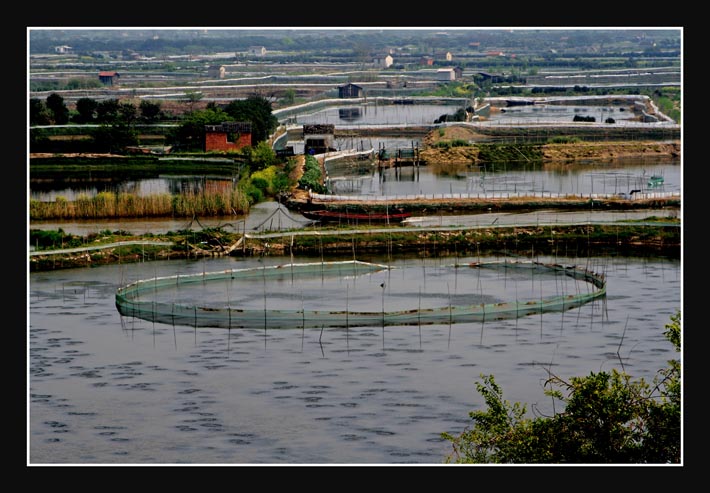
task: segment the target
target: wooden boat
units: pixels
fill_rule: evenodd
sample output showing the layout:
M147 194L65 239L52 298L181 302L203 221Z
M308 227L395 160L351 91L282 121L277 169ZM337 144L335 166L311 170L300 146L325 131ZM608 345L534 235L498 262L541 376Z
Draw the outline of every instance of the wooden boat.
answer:
M324 222L359 223L398 223L410 217L412 213L406 212L378 213L379 212L349 212L333 211L322 209L324 210L318 210L302 211L301 214L308 219Z

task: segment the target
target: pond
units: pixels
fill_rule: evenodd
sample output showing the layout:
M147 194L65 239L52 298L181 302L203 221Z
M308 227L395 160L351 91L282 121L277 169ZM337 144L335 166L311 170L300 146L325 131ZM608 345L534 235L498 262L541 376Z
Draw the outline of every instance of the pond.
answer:
M328 107L310 113L300 114L290 117L289 124L333 124L337 127L349 127L361 125L430 125L443 115L455 113L458 109L463 108L463 104L381 104L372 103L367 105L357 106Z
M279 257L161 261L29 274L29 393L29 462L38 464L441 464L451 449L440 433L458 433L471 423L467 414L486 405L474 388L481 374L492 374L508 401L532 404L544 415L555 410L542 391L549 371L566 378L617 368L648 381L677 354L661 332L681 304L681 267L678 259L609 256L588 258L542 257L533 260L583 266L607 276L607 297L565 312L537 314L509 320L417 326L322 327L273 329L227 329L157 323L118 314L114 298L117 288L133 281L154 277L286 264L292 259ZM407 272L407 284L400 277L384 300L404 306L417 305L419 291L435 290L440 304L459 295L515 298L515 285L535 293L537 282L500 271L479 287L476 275L436 276L442 266L505 258L427 258L365 256L358 260L390 265ZM334 300L312 279L302 296L310 303ZM254 284L253 306L258 307L271 290L260 282ZM380 305L380 284L369 295L362 291L357 303ZM286 278L275 296L285 296L291 281ZM296 262L319 262L306 256Z
M644 192L681 192L681 168L679 160L628 159L622 162L617 161L592 164L555 165L494 163L486 166L436 164L416 167L382 168L372 165L360 165L328 163L329 187L333 193L345 195L368 195L385 196L435 194L467 194L540 193L587 195L592 194L628 194L633 190ZM662 182L650 181L651 176L664 177Z
M632 190L674 192L681 192L681 168L679 160L630 159L621 161L556 166L495 164L479 167L464 166L427 166L380 170L370 161L358 164L329 161L327 165L331 191L336 194L385 195L458 193L543 192L566 194L613 193L628 193ZM143 195L166 193L172 194L229 188L235 184L234 178L202 175L186 176L163 176L149 178L110 180L30 180L30 199L53 202L58 196L73 200L82 195L91 197L101 192L127 192ZM652 175L663 176L663 183L648 185Z

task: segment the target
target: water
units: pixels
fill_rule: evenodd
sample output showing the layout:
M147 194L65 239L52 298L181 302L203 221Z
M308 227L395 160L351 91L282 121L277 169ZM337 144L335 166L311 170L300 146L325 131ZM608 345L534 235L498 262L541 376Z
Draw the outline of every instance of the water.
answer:
M650 160L634 159L622 163L604 162L595 165L587 164L564 165L558 166L493 164L483 167L463 165L431 165L416 167L378 169L378 166L361 166L356 174L343 165L327 165L330 178L329 185L333 193L345 195L367 195L386 196L454 193L486 195L497 193L543 193L584 195L595 194L629 194L633 189L645 192L681 192L681 167L678 161L654 162ZM647 183L652 175L661 175L665 179L661 185L651 186Z
M515 167L495 165L480 170L463 167L444 169L426 166L418 170L403 170L397 177L394 170L386 170L381 176L372 166L356 171L343 172L334 164L328 164L334 194L417 194L511 192L592 193L628 193L634 189L646 189L648 178L655 173L666 179L662 187L654 187L653 191L676 192L681 188L680 160L660 162L649 159L628 159L592 165L576 163L572 166L548 167ZM234 178L204 175L186 176L161 175L148 178L128 179L38 179L30 177L30 199L53 202L58 196L73 200L82 195L91 197L101 192L130 193L145 195L168 193L174 194L222 189L234 185ZM334 124L337 128L403 125L429 125L442 115L454 113L463 106L463 102L456 104L368 104L360 106L329 107L290 118L290 123L305 124ZM562 105L548 104L507 107L492 113L486 122L490 124L512 125L556 122L571 123L575 115L596 117L598 123L610 117L619 122L628 122L635 116L628 105L584 105L571 103ZM333 145L337 150L408 149L422 145L418 139L376 136L358 138L344 137L334 139ZM303 152L303 141L289 141L285 145L292 146L297 154Z
M349 127L381 125L431 125L443 115L452 115L466 106L463 101L457 104L412 104L408 105L374 104L359 106L329 107L310 113L294 116L289 119L289 124L333 124L339 127ZM495 109L484 121L491 124L572 123L575 116L594 117L597 123L601 123L611 118L618 122L631 121L637 117L632 110L631 105L585 105L584 104L542 104L506 107Z
M461 104L413 104L409 105L381 104L370 104L361 106L348 106L340 108L325 108L314 112L294 117L288 122L294 124L333 124L339 127L355 127L361 125L430 125L443 115L452 114L465 105Z
M394 195L415 194L524 192L574 194L607 193L628 193L632 190L671 192L681 192L681 171L680 160L629 159L620 161L554 166L494 164L483 167L460 165L431 165L379 171L376 165L364 162L356 167L331 161L327 165L331 190L337 194L357 194ZM135 193L142 196L163 193L173 194L230 188L234 185L232 178L207 177L197 176L165 177L117 181L111 183L91 181L57 182L30 183L31 200L53 201L60 196L72 201L82 194L91 197L102 191ZM664 182L659 186L649 186L648 181L651 175L664 176ZM396 147L411 148L411 142L395 142L390 140L387 144L403 144Z
M414 326L264 330L260 329L228 330L159 324L119 316L114 303L115 290L122 284L149 277L288 263L290 258L266 257L242 259L229 258L116 265L31 274L29 280L29 463L134 464L182 463L303 464L442 463L451 446L440 438L440 432L460 432L469 423L468 412L485 404L474 388L480 374L492 374L503 390L505 399L537 405L543 413L553 410L541 387L549 369L563 378L624 367L632 376L651 380L657 370L677 356L661 332L681 303L681 268L679 260L659 258L554 258L558 263L584 265L607 275L608 297L567 312L528 316L522 319L469 324ZM456 259L428 259L374 256L360 259L408 268L409 274L421 273L410 287L408 305L416 304L412 290L425 282L426 267L453 263ZM476 277L461 276L449 280L451 294L470 292ZM496 283L497 297L513 286L512 278L501 274ZM460 258L461 263L482 259ZM306 292L308 302L318 301ZM302 257L296 261L319 261Z
M231 189L236 183L232 177L206 176L207 175L173 176L165 175L156 177L135 179L115 178L109 180L101 179L74 179L70 181L59 179L30 179L30 196L31 200L48 201L55 201L59 196L71 201L81 196L92 197L103 192L109 192L117 194L128 193L140 196L147 196L161 194L175 194L198 193L204 191L218 191L226 188Z
M617 123L633 122L638 116L631 110L630 105L626 106L568 105L536 105L505 107L498 111L492 111L486 121L492 124L522 124L545 123L572 123L575 116L582 117L594 117L596 123L604 123L610 118Z

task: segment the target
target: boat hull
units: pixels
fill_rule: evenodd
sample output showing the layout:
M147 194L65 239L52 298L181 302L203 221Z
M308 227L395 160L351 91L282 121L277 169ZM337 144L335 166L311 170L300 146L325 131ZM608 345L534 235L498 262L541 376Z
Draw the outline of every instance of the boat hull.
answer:
M312 220L323 222L354 223L362 223L366 224L373 223L385 224L390 223L399 223L410 217L411 213L404 212L398 213L365 213L343 212L323 210L314 210L310 211L302 211L301 214L305 217Z

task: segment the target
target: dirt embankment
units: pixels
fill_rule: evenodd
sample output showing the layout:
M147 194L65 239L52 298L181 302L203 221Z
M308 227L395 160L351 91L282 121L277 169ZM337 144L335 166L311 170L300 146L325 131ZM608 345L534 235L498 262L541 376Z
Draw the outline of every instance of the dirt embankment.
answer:
M680 156L681 148L679 141L668 142L654 141L602 141L600 142L554 143L541 145L542 158L544 162L567 162L597 160L609 160L640 157L676 158ZM470 164L480 164L479 151L476 146L442 147L437 146L440 142L465 141L473 142L484 140L485 136L478 134L474 129L463 126L450 126L432 131L423 139L420 154L421 159L429 163Z
M605 159L609 160L634 157L662 157L675 158L680 156L680 142L630 142L586 142L570 144L545 144L542 149L544 161L569 161L595 159Z

